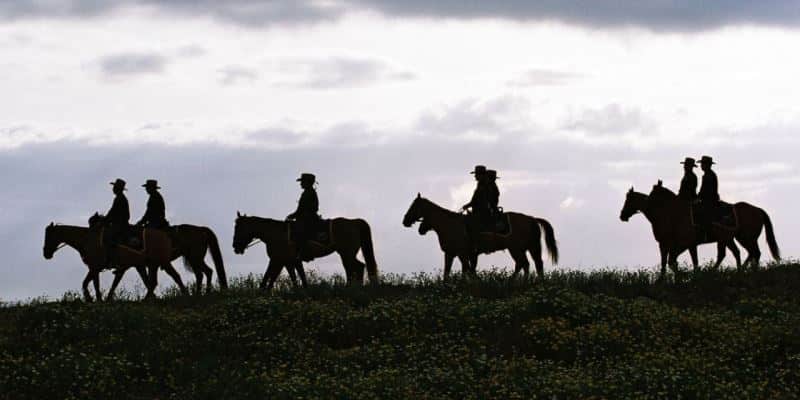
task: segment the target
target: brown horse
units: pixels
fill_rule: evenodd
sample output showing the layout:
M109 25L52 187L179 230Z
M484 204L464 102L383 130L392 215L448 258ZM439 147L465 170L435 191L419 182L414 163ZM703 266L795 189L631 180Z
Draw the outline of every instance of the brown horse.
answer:
M215 233L208 227L184 224L171 227L169 233L173 241L173 246L171 258L173 261L182 256L185 267L195 274L195 295L202 294L203 280L205 275L207 292L212 291L212 281L213 271L205 261L206 254L210 252L217 274L218 283L221 290L227 289L227 280L220 248ZM154 291L157 286L157 266L150 266L149 271L150 285ZM115 275L115 279L107 297L112 298L115 290L125 271ZM176 284L181 285L176 279Z
M365 267L369 275L369 279L372 284L378 284L378 271L369 224L362 219L335 218L330 221L331 243L327 246L309 240L303 254L313 259L323 257L335 252L339 254L345 270L348 283L363 284ZM236 254L241 254L257 240L265 243L269 262L260 287L270 291L284 266L290 271L297 269L305 286L305 278L301 264L298 260L295 243L290 237L290 222L242 215L237 212L233 242L233 249ZM367 265L355 258L360 249Z
M205 255L210 251L214 265L217 272L219 285L222 290L227 289L227 280L220 248L215 233L208 227L183 224L170 227L168 233L172 241L172 261L182 256L185 267L195 274L196 279L195 288L195 294L201 294L204 274L206 278L207 291L212 291L212 282L213 270L205 263ZM150 265L149 272L148 290L154 290L157 286L157 266ZM108 299L113 298L115 291L127 268L115 272L115 277L108 295ZM103 222L103 216L96 213L89 220L90 227L100 227ZM174 280L180 286L182 282Z
M739 223L738 228L733 230L713 224L711 235L712 239L700 238L697 230L691 220L689 205L663 186L660 180L654 187L650 195L636 192L631 188L627 195L620 216L621 221L628 221L630 217L639 212L643 213L650 222L661 253L661 268L662 277L666 272L667 263L676 273L678 256L685 250L690 251L695 269L697 265L696 247L700 244L717 242L718 254L715 268L719 266L724 258L726 246L732 251L737 261L737 268L741 267L739 252L733 240L734 238L748 250L748 257L744 264L758 265L760 256L757 240L760 235L762 228L766 228L767 238L771 253L776 260L780 259L780 254L769 217L764 210L745 203L734 204Z
M553 229L548 221L518 213L509 212L510 231L508 235L489 233L481 233L476 243L480 253L488 254L500 250L509 250L515 264L514 278L521 270L527 280L529 273L529 263L527 253L531 254L536 267L536 272L539 277L544 277L541 240L542 230L544 230L545 243L552 262L558 264L558 249ZM410 228L416 221L423 221L418 233L424 234L429 228L437 233L440 246L445 255L444 278L448 279L454 258L458 257L462 267L462 271L474 276L476 269L478 256L468 243L466 216L443 208L418 194L409 208L403 219L403 225Z
M50 224L46 227L43 254L45 259L52 259L56 251L64 246L73 247L80 255L82 260L89 269L82 286L86 301L93 301L88 289L89 283L93 281L98 302L102 300L102 296L99 285L99 272L110 268L106 261L105 250L101 242L102 230L76 226ZM131 266L135 266L147 288L147 297L154 296L153 287L149 284L150 280L144 266L149 265L157 265L162 267L178 284L182 292L188 292L180 280L180 276L171 265L170 250L171 246L169 237L162 232L151 229L145 229L143 234L144 242L144 249L139 251L123 246L118 246L117 254L119 262L119 267L113 267L116 281Z

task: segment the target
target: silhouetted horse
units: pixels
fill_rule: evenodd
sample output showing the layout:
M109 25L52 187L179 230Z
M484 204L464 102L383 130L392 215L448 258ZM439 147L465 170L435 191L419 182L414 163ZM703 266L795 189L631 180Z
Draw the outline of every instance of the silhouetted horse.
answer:
M221 289L227 289L227 279L221 252L216 235L209 227L182 224L169 227L167 231L172 241L171 261L183 256L184 265L196 276L195 294L202 294L203 278L205 274L207 290L211 292L213 271L205 262L205 257L207 252L211 253L213 263L217 272L218 282ZM157 286L157 266L149 265L149 275L148 289L154 290ZM108 299L113 298L116 288L127 269L121 269L120 273L116 274L108 295ZM99 227L102 223L102 215L96 214L89 219L89 227ZM174 280L180 286L182 282Z
M635 213L642 212L651 223L654 235L659 245L661 255L662 277L665 273L667 264L677 272L677 258L684 251L688 249L692 255L693 264L697 268L697 257L696 248L698 244L717 242L718 256L715 268L719 266L724 258L726 247L731 249L737 261L737 268L741 267L739 252L733 241L734 237L748 252L748 257L744 264L758 265L760 256L757 240L762 228L766 227L767 239L771 253L777 261L780 257L779 249L776 243L771 222L765 211L746 203L738 203L733 206L738 217L738 226L735 230L713 225L711 239L698 237L698 232L691 220L689 204L664 187L660 181L654 187L650 195L636 192L631 188L627 195L620 216L621 221L628 221Z
M99 272L109 268L106 261L105 249L101 242L102 230L76 226L64 225L56 225L52 223L46 227L43 254L46 259L51 259L56 251L64 245L74 248L80 255L82 260L89 269L82 286L84 296L87 301L93 301L88 289L89 282L93 281L98 302L102 300L99 284ZM146 247L140 252L121 245L117 252L119 266L114 268L115 280L123 275L128 268L135 265L147 289L147 297L153 297L154 293L144 266L149 265L159 265L176 280L182 292L188 292L181 282L179 276L170 263L170 239L162 232L151 229L145 229L143 234Z
M515 270L512 276L516 276L522 270L528 278L530 265L526 253L530 253L535 263L537 275L543 277L543 267L541 237L544 229L545 243L552 262L558 264L558 249L552 226L546 220L508 211L510 230L509 235L500 235L492 233L481 233L477 244L482 253L488 254L500 250L508 250L515 262ZM403 225L410 228L416 221L421 221L423 225L419 229L419 233L424 234L429 230L433 230L437 233L440 247L445 254L444 279L448 279L454 258L458 257L462 265L462 271L474 275L477 267L477 255L470 246L467 233L466 216L443 208L418 194L403 218Z
M308 242L302 254L315 258L324 257L335 252L339 254L345 270L348 283L363 284L365 267L369 275L370 283L378 284L378 271L369 224L361 219L334 218L330 222L330 243L325 245L312 241ZM269 262L260 286L263 289L271 290L283 267L291 270L296 268L305 286L305 278L301 264L298 260L294 241L290 237L290 222L242 215L237 212L233 242L233 249L236 254L242 254L256 239L265 243ZM359 249L363 253L366 265L356 258Z

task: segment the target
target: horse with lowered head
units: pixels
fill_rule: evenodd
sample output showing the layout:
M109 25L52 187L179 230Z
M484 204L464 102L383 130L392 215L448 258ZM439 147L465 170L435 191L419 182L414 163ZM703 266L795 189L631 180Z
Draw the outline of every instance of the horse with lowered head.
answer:
M330 223L330 242L323 244L308 240L302 254L312 259L324 257L336 252L340 257L346 273L347 282L353 284L363 284L365 268L373 285L378 283L378 268L376 263L370 226L364 219L335 218L324 223ZM269 260L267 268L260 285L261 289L271 290L279 274L284 267L290 271L297 269L305 286L305 277L297 253L296 243L291 237L290 231L291 227L290 222L244 215L237 212L234 231L233 246L235 254L244 254L245 250L258 240L265 243L267 255ZM365 262L357 260L358 250L362 252Z
M56 251L66 245L78 251L82 260L89 270L82 284L85 301L93 301L88 289L89 283L93 282L96 295L98 301L103 300L99 285L99 272L110 268L114 269L115 281L119 281L126 270L132 266L135 266L147 288L147 296L152 298L154 289L150 283L150 279L145 269L147 265L161 266L168 274L177 276L180 288L185 293L186 289L179 280L179 276L170 263L171 241L165 233L151 229L145 229L143 234L146 245L142 251L137 251L125 246L119 246L117 253L118 262L116 266L109 265L102 242L103 229L64 225L57 225L52 223L46 227L43 254L45 259L52 259ZM113 293L109 293L109 299L113 297Z
M507 212L511 229L508 235L500 235L492 233L482 233L476 240L477 251L471 245L468 236L466 216L443 208L418 194L403 218L403 226L410 227L416 222L422 222L418 232L423 235L430 229L437 233L440 246L445 255L444 278L448 279L454 259L459 258L463 271L474 276L477 266L478 252L487 254L501 250L508 250L515 262L515 270L512 276L516 276L521 270L528 278L530 262L527 257L528 252L533 259L538 277L544 277L541 240L543 232L546 247L553 264L557 264L559 255L557 244L552 226L548 221L519 213Z
M636 192L631 187L619 216L622 221L627 221L635 214L641 211L652 224L654 236L659 243L662 261L662 275L665 274L665 265L669 264L672 269L677 271L677 258L684 251L689 250L692 254L693 264L697 266L696 246L705 243L718 242L718 256L715 268L720 265L725 255L725 247L731 249L737 261L737 267L741 267L738 249L734 242L735 238L749 253L744 265L758 266L761 255L757 242L763 228L766 232L767 242L775 260L780 260L780 251L776 242L770 218L764 210L746 203L741 202L733 205L738 221L737 227L733 229L712 224L709 238L700 236L691 218L690 204L679 198L659 181L648 195Z

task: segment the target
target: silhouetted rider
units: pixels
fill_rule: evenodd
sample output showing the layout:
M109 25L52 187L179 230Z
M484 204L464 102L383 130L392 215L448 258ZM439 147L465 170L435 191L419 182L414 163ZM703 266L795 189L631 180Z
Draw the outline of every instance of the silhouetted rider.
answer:
M145 213L136 225L150 227L148 228L162 229L167 228L169 224L165 217L165 202L158 189L160 189L156 180L150 179L141 187L144 187L149 196L146 207Z
M688 157L681 163L684 167L684 175L681 181L678 196L679 198L688 202L691 202L695 200L697 196L696 192L697 190L697 177L693 170L696 166L696 162L694 158Z
M303 259L303 250L306 244L321 218L318 214L319 206L319 200L314 185L316 182L315 175L308 173L302 173L300 178L297 179L300 183L303 190L296 210L287 216L287 220L296 220L295 240L297 241L297 247L298 258Z
M718 213L720 197L718 191L718 179L716 174L711 168L715 163L711 156L702 156L700 163L701 168L704 173L700 190L698 196L703 212L703 224L706 229L707 235L710 231L712 222L718 217Z
M481 227L486 225L491 217L491 209L489 196L489 192L486 167L482 165L477 165L471 173L474 175L477 185L474 191L470 202L462 206L462 210L471 209L471 214L467 220L469 238L473 248L476 248L477 239L479 235Z
M499 199L500 193L496 181L498 179L496 170L487 170L487 195L489 203L490 210L493 215L498 215L500 211L499 208Z
M129 226L130 213L128 200L124 194L126 182L119 178L109 184L113 185L112 190L115 195L112 205L106 214L104 239L104 246L109 260L115 260L115 246L124 240L128 230Z

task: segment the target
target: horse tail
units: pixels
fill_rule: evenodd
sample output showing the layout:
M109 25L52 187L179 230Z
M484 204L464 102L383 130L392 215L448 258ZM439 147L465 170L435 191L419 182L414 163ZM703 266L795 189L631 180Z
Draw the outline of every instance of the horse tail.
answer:
M220 288L224 290L228 288L227 279L222 256L217 238L214 232L209 227L203 227L208 241L208 245L215 268Z
M775 237L772 223L770 218L764 209L760 209L762 216L765 228L767 242L771 253L775 261L780 261L780 250L776 241Z
M558 264L559 256L559 252L558 248L557 243L552 225L546 220L541 218L534 218L536 223L544 230L545 240L545 244L553 264ZM537 237L536 240L540 240Z
M358 219L359 227L359 231L361 238L361 248L365 261L368 274L370 279L370 283L374 284L378 284L378 269L375 257L373 244L372 240L371 229L368 223L362 219Z

